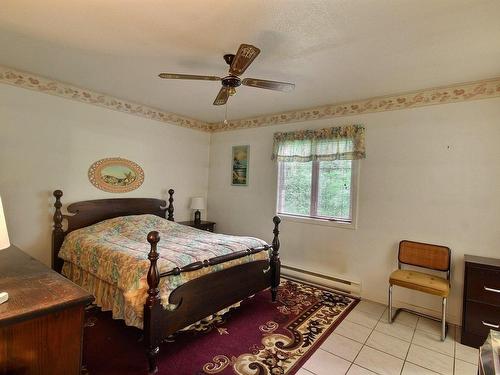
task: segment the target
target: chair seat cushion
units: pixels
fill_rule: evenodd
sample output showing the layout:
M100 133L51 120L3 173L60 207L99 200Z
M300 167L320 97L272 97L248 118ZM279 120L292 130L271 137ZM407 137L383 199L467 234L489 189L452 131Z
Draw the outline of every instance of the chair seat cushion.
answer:
M433 275L411 270L399 270L399 269L390 274L389 284L395 285L443 297L447 297L450 289L448 280Z

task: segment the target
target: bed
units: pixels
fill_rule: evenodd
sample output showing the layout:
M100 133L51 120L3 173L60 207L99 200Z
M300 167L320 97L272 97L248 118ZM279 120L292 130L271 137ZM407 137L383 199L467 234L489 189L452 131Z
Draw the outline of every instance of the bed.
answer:
M54 223L52 239L52 267L84 287L97 297L98 304L106 310L112 310L113 317L124 319L126 324L143 328L149 374L158 372L159 344L170 335L198 321L229 307L262 290L270 288L272 300L275 302L280 279L279 238L280 218L275 215L272 246L254 237L229 236L209 233L175 223L173 200L174 191L170 188L168 203L164 200L149 198L123 198L82 201L71 204L67 207L68 215L62 213L62 190L54 191L55 202ZM64 220L68 226L63 228Z

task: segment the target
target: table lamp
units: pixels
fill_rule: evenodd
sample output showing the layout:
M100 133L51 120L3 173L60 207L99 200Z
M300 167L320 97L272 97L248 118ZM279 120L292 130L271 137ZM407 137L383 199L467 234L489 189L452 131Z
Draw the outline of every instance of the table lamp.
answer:
M0 250L6 249L6 248L10 247L10 243L5 219L1 197L0 198ZM7 301L8 299L8 294L9 293L0 291L0 304Z
M192 198L191 199L191 209L196 210L195 212L194 221L195 224L200 224L201 222L201 214L200 210L204 210L205 208L205 198L203 197L194 197Z

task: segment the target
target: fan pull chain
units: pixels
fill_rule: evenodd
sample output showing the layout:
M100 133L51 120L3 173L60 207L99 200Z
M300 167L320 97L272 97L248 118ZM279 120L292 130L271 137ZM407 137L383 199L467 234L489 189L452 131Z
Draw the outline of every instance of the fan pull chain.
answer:
M226 125L228 124L227 117L228 105L226 101L225 108L225 114L223 123Z

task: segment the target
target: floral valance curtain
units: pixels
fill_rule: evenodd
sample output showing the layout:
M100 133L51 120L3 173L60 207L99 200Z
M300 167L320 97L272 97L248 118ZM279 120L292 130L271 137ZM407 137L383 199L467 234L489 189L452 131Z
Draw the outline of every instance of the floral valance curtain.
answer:
M272 159L279 161L284 161L307 162L315 160L323 161L340 160L353 160L365 158L365 127L358 125L351 125L349 126L335 127L312 130L304 130L289 132L280 132L274 134L274 139Z

